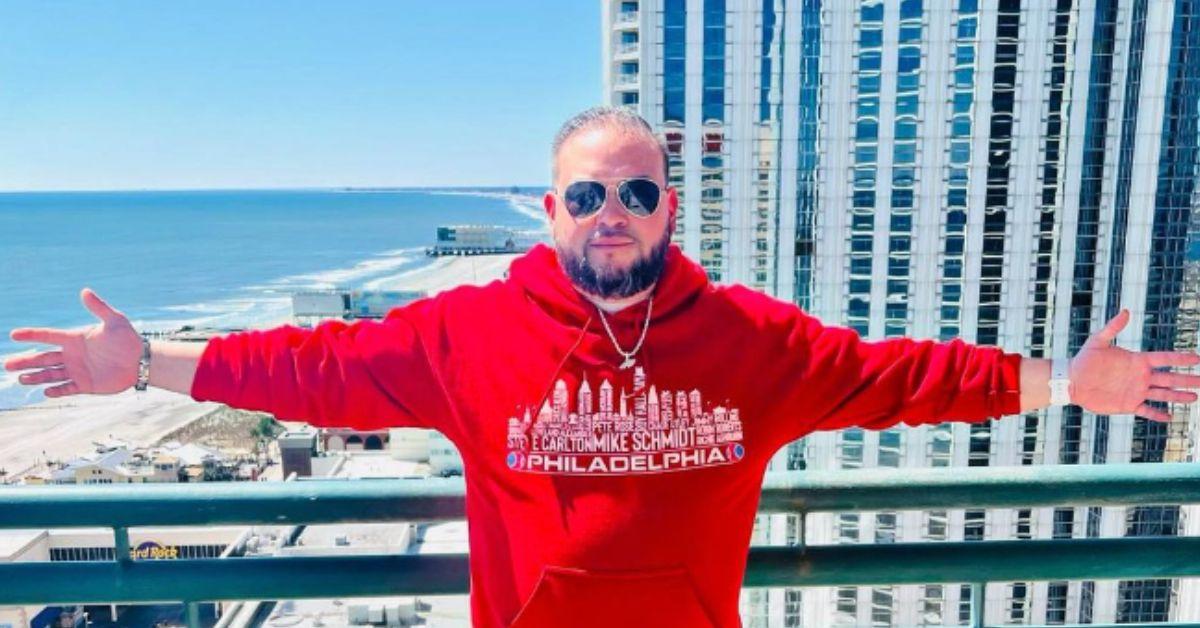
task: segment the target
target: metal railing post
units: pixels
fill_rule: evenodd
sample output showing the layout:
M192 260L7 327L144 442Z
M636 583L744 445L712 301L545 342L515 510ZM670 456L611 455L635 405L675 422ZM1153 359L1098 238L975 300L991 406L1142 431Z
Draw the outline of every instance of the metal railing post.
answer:
M126 565L132 560L131 551L129 540L128 528L121 526L113 527L114 543L114 558L119 564Z
M184 602L185 608L186 623L189 628L201 628L201 623L199 609L199 602L186 601Z
M984 628L985 622L985 601L986 583L971 583L971 589L970 612L970 626L973 628Z

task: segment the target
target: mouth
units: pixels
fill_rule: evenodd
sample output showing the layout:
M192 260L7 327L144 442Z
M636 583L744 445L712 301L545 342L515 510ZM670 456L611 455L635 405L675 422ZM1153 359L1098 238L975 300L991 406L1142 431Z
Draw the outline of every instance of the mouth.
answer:
M625 238L601 238L589 242L588 246L592 248L604 250L623 248L634 244L633 240Z

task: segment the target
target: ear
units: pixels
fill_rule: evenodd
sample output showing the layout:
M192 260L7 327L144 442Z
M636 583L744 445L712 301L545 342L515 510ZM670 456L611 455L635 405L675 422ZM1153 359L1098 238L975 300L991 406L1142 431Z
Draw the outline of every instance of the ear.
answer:
M547 214L547 217L549 221L553 222L555 209L557 202L556 197L552 191L546 191L543 197L543 207Z
M677 217L678 207L679 202L676 188L672 186L666 189L666 201L668 212L669 231L672 235L675 233Z

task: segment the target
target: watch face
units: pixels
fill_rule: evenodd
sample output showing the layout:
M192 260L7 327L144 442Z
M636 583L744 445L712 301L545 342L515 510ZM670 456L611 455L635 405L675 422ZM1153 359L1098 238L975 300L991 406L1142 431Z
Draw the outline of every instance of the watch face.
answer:
M1070 402L1069 395L1069 380L1063 379L1051 379L1049 383L1051 392L1050 401L1051 405L1065 405Z

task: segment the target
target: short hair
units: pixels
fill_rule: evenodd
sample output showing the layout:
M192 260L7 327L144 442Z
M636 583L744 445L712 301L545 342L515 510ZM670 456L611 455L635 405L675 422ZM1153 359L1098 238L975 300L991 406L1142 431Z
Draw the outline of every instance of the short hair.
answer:
M557 161L562 145L577 132L594 126L607 125L629 132L643 135L655 143L661 152L665 183L669 185L670 166L668 148L665 139L659 134L655 133L651 125L639 115L623 107L605 106L596 106L583 111L571 117L561 126L554 139L552 147L552 182L557 180L558 172Z

